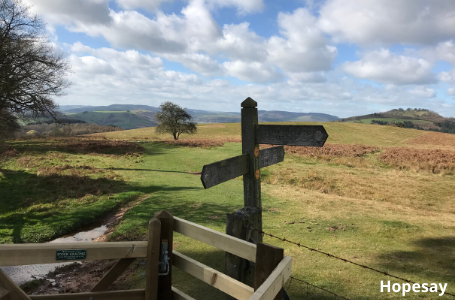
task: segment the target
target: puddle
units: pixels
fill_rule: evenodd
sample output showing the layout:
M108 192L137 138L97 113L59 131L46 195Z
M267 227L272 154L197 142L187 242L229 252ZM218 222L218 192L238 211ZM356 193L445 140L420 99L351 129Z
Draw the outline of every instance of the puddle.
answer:
M0 267L16 284L20 285L31 280L36 279L44 278L48 273L55 270L55 268L61 266L73 263L72 261L67 263L38 264L33 265L11 266ZM76 235L58 238L49 243L68 243L89 242L93 242L93 240L103 235L107 229L107 226L104 225L88 231L82 232L77 233Z

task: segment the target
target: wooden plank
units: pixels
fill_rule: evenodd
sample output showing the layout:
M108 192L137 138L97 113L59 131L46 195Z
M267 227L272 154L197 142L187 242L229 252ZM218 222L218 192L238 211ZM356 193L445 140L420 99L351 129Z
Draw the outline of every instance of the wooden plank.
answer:
M117 291L89 292L78 293L64 294L40 295L31 295L29 299L36 300L87 300L91 299L96 300L126 300L124 299L133 300L145 300L145 289L135 289L137 290Z
M61 262L56 260L56 251L64 249L87 249L87 258L75 261L85 261L107 259L113 259L146 257L147 242L143 241L129 242L110 242L88 243L65 243L23 244L12 244L0 245L0 266L11 266L33 264L41 264Z
M286 145L303 146L309 146L322 147L327 139L328 135L325 129L322 125L258 125L256 132L256 142L260 144Z
M195 300L195 299L177 289L173 287L172 288L173 296L172 300Z
M257 258L255 268L255 278L254 287L256 291L267 279L282 260L284 257L284 249L274 246L262 243L257 243ZM282 295L281 291L275 296L274 300L282 300Z
M0 300L8 300L12 299L10 297L10 291L0 286Z
M244 258L255 263L256 257L256 245L247 242L223 233L217 231L188 221L174 216L174 231L217 248Z
M107 290L116 279L134 262L135 258L123 258L118 261L103 277L91 290L91 292L107 291Z
M201 175L201 180L204 187L206 189L227 181L248 173L248 155L242 155L209 164L203 166L203 169Z
M161 222L158 218L154 218L149 221L148 232L147 262L146 273L146 289L145 300L158 300L158 280L159 262L160 248L161 226Z
M285 153L284 148L283 146L276 146L269 148L260 150L259 159L259 168L263 168L283 161Z
M159 219L161 223L160 243L160 261L164 261L162 257L163 254L162 251L163 246L167 243L168 247L167 248L169 260L168 270L168 274L158 276L158 299L172 299L172 262L173 258L172 254L173 248L173 242L174 220L173 216L168 212L163 210L155 213L153 217Z
M254 293L248 300L273 300L278 293L282 288L291 275L292 263L292 258L286 255L267 279Z
M249 159L248 172L243 176L244 190L244 207L262 207L261 200L260 170L259 167L259 146L256 137L256 132L255 127L258 126L258 119L257 102L252 99L249 97L241 103L241 125L242 147L242 154L249 154ZM262 241L262 236L260 236L260 241ZM258 227L257 229L263 229Z
M254 290L250 287L216 270L194 260L174 250L173 255L173 262L174 266L180 269L214 287L238 299L247 299L253 294Z
M8 295L4 298L8 297L12 300L30 300L30 297L18 286L16 284L13 280L11 280L9 276L6 275L3 270L0 269L0 285L4 288L9 291L9 295Z

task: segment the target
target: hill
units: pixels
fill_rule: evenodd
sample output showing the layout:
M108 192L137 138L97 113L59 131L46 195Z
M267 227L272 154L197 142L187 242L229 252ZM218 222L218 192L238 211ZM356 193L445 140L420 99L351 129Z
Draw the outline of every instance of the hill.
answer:
M157 125L157 123L151 120L154 117L150 117L147 113L145 114L142 112L137 113L129 111L93 111L91 112L85 111L81 113L74 113L66 115L72 119L82 120L87 123L93 123L98 125L107 126L114 126L119 127L125 129L131 129L147 127L152 127Z
M420 130L426 130L437 131L447 133L455 133L455 118L446 118L432 111L425 109L409 108L405 110L401 108L384 112L346 118L335 120L338 122L352 122L368 124L389 125L408 128L414 128Z
M97 125L112 125L121 127L125 129L140 128L139 126L145 127L156 126L154 117L156 112L160 111L160 108L144 105L118 104L112 104L114 105L102 106L61 106L60 111L69 117L87 122L98 122ZM258 117L260 122L300 122L326 122L338 120L339 118L332 115L321 113L304 113L281 111L274 111L258 110ZM235 123L240 122L240 112L223 112L187 109L187 112L193 117L193 121L199 124L216 123ZM98 115L95 117L96 114L80 115L88 112L104 113L106 112L113 113L118 112L135 114L136 116L132 117L127 114L116 115L114 124L113 122L113 115L110 120L107 120L105 115ZM135 120L133 125L129 121L131 118ZM146 124L149 126L141 126Z

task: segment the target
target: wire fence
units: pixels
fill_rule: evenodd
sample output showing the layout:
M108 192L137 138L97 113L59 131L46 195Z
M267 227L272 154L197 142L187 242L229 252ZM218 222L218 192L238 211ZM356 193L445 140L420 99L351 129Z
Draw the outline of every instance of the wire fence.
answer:
M273 238L295 245L301 248L304 248L310 251L316 252L341 261L352 264L377 273L397 279L398 279L411 284L415 284L416 282L391 274L387 272L383 271L358 263L349 260L308 246L304 245L299 242L298 243L285 238L279 237L274 235L252 227L256 223L263 219L259 219L243 227L257 232L263 236L266 235ZM340 299L347 299L323 288L314 285L303 280L291 277L293 279L309 285L313 286L332 294ZM449 295L455 298L455 294L453 294L448 292L444 292L445 295Z

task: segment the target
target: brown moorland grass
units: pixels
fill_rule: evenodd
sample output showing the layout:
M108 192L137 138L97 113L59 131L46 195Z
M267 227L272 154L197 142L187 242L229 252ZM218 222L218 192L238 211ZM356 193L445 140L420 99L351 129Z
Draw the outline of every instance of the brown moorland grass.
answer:
M373 153L379 151L379 147L361 145L341 144L332 144L328 143L321 147L315 147L293 146L284 146L285 152L289 154L293 154L310 157L336 156L353 157L360 157L370 153ZM261 145L261 148L268 148L274 145Z
M428 171L437 174L443 171L450 172L455 170L455 151L434 149L424 149L402 148L387 148L385 152L379 155L379 159L384 162L401 169L408 169L418 171Z
M431 132L424 134L417 137L408 141L406 145L415 146L438 147L438 148L445 147L443 148L455 147L455 134L442 133L438 132Z

